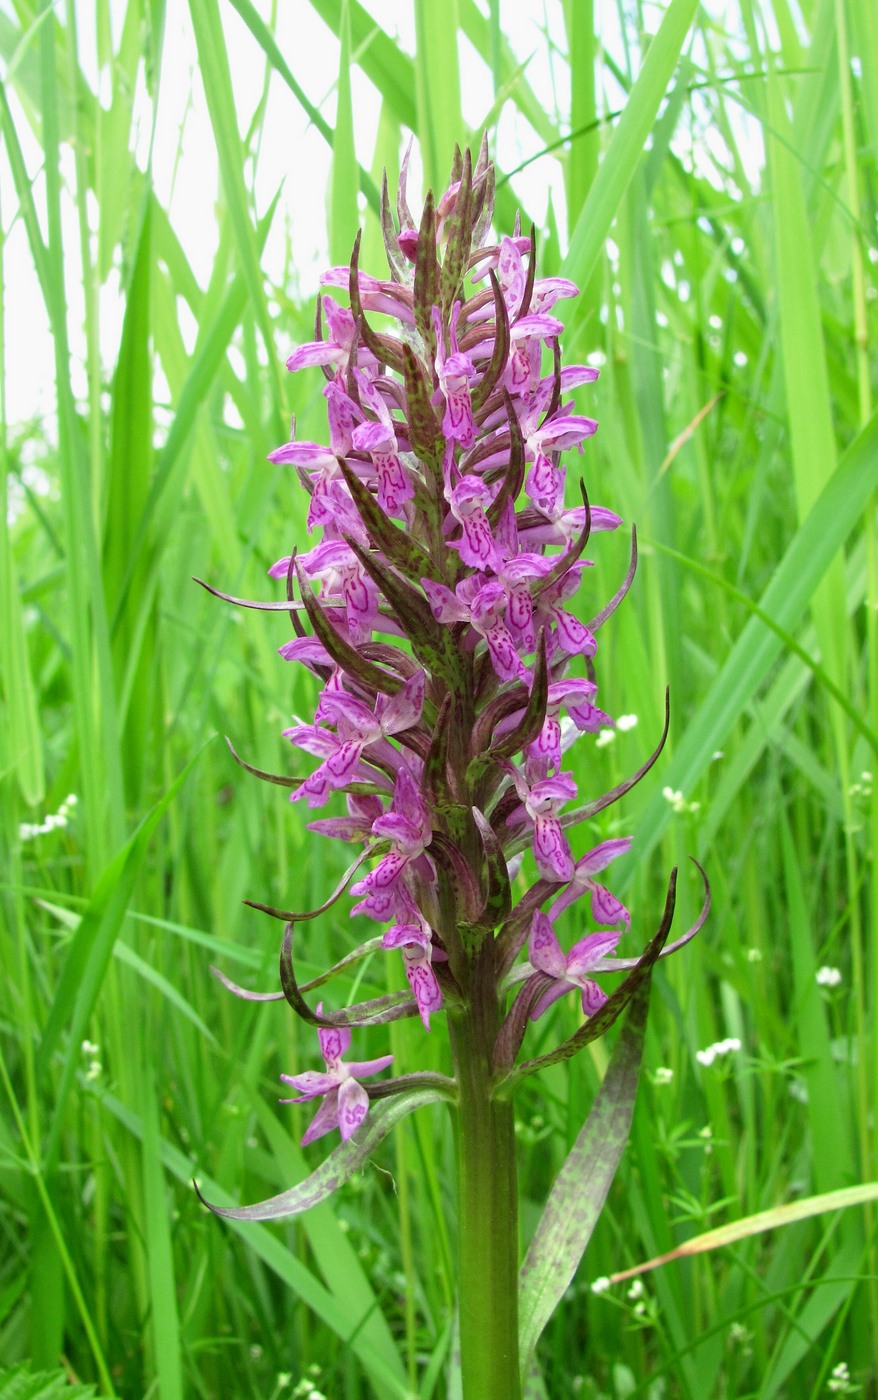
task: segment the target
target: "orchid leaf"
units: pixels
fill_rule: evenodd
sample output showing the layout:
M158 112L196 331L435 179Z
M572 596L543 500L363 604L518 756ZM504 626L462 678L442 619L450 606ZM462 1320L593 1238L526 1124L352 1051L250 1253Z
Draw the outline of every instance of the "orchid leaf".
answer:
M296 560L296 567L304 605L317 637L331 657L341 668L359 679L369 688L391 695L397 694L403 683L395 676L365 659L359 650L333 627L325 610L311 590L299 560Z
M636 988L601 1087L585 1123L555 1181L520 1272L520 1363L525 1372L538 1340L574 1276L605 1201L629 1135L643 1050L651 978L648 973Z
M408 344L403 346L403 369L408 415L409 439L413 450L418 458L437 469L441 459L442 449L442 440L435 411L431 402L432 388L428 383L425 370L419 358ZM432 572L432 568L424 572Z
M454 175L461 182L453 210L446 220L445 229L447 236L446 249L440 273L440 305L444 324L446 323L453 304L461 288L461 282L470 251L472 228L472 168L471 155L468 149L463 157L460 175Z
M218 1207L205 1200L195 1183L195 1189L202 1203L219 1216L233 1220L260 1221L287 1219L312 1208L329 1197L363 1166L370 1155L396 1125L417 1108L444 1101L447 1096L436 1089L420 1089L380 1100L372 1106L362 1126L345 1142L340 1143L319 1167L299 1185L254 1205L234 1208Z
M370 539L392 565L412 579L419 580L425 576L442 581L429 555L420 543L408 532L395 523L379 506L376 497L341 458L338 464Z

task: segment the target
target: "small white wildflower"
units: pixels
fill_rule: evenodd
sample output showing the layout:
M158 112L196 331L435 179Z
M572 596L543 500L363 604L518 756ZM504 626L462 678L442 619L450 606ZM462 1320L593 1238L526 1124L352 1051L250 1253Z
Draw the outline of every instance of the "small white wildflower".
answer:
M600 1276L593 1281L590 1286L590 1291L596 1295L603 1293L611 1287L611 1281L609 1277L605 1276Z
M263 1356L263 1349L258 1343L254 1343L249 1350L250 1358L254 1361L258 1361Z
M602 748L608 746L614 742L616 737L615 730L610 728L605 728L600 730L595 741L595 748Z
M713 752L711 757L714 762L722 760L725 756L724 750L718 749Z
M654 1072L653 1077L653 1083L658 1086L667 1084L673 1081L674 1073L673 1068L662 1066L658 1066Z
M749 949L747 953L747 960L751 963L757 963L763 961L763 955L760 949L755 947Z
M633 1311L634 1315L639 1318L643 1318L647 1316L647 1306L646 1302L641 1300L635 1304Z
M702 1140L708 1141L712 1139L712 1129L709 1124L700 1130L698 1135Z
M816 981L819 986L834 987L839 985L842 980L842 976L841 971L837 968L829 966L822 966L816 973Z
M95 1057L99 1052L99 1046L86 1038L81 1044L81 1051L84 1056L89 1057Z
M705 1067L711 1065L716 1058L741 1050L741 1040L736 1037L729 1037L706 1048L696 1052L696 1060Z
M809 1101L809 1092L806 1082L802 1078L797 1076L790 1081L788 1088L789 1095L796 1101L806 1106Z
M95 1059L90 1062L86 1070L86 1080L93 1082L100 1077L102 1069L101 1063Z
M841 1362L833 1368L827 1387L830 1392L844 1394L854 1394L858 1388L851 1385L849 1369L846 1363Z
M625 714L617 717L616 724L617 729L621 732L628 732L637 726L639 717L635 714Z
M662 795L675 810L679 811L684 804L682 791L673 789L666 785L662 790Z
M627 1292L627 1297L633 1301L642 1298L645 1292L644 1285L641 1279L637 1278L632 1283Z

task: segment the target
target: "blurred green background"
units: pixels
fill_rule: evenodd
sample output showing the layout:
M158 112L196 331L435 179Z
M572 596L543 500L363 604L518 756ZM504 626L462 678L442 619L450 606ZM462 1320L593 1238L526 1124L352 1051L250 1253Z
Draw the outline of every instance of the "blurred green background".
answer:
M320 371L286 377L283 356L312 333L319 270L346 257L362 223L365 271L383 274L376 202L383 167L394 183L407 134L415 132L426 182L443 189L454 143L490 138L498 170L497 230L537 222L541 273L574 277L583 294L562 306L565 360L600 364L602 378L577 399L602 425L581 462L591 498L638 524L642 562L631 595L600 637L600 704L637 722L571 754L581 793L594 796L640 764L660 734L666 683L673 699L670 743L647 781L577 840L635 833L634 853L614 884L634 912L629 954L654 931L669 866L695 853L711 874L715 912L700 939L656 974L646 1064L631 1143L576 1281L541 1343L532 1395L665 1398L875 1396L878 1331L874 1214L866 1208L814 1219L646 1276L642 1294L589 1285L708 1228L784 1202L876 1178L876 993L878 637L878 425L873 417L878 175L878 7L870 0L547 0L537 8L491 0L397 3L114 0L0 4L3 484L0 767L3 913L0 1126L0 1367L26 1359L122 1397L445 1397L454 1294L453 1143L446 1113L416 1116L331 1203L285 1227L229 1226L202 1211L189 1179L218 1202L257 1201L303 1177L327 1144L301 1152L302 1110L277 1107L278 1074L314 1066L315 1041L284 1007L233 1001L208 973L212 961L249 987L275 987L278 926L242 906L243 897L299 908L325 898L344 855L304 831L305 813L236 767L221 736L261 769L298 772L280 730L314 702L310 679L276 657L288 619L227 608L191 583L192 573L243 597L276 597L264 571L305 537L303 493L265 454L289 436L324 438ZM598 1086L608 1054L604 1044L527 1084L518 1101L523 1230L527 1235ZM410 1023L356 1037L360 1058L393 1049L400 1070L446 1065L441 1020L429 1038ZM301 932L304 974L340 957L352 942L344 904ZM598 536L584 607L595 612L626 572L628 540ZM573 999L530 1033L537 1050L576 1024ZM401 968L376 959L361 976L360 995L401 985ZM686 874L681 918L698 910L698 879ZM741 1045L703 1064L696 1053L730 1037Z

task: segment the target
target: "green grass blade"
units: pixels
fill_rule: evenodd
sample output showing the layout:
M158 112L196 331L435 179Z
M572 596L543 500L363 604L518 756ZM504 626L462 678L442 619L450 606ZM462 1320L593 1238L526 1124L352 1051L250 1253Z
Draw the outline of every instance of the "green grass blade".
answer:
M698 0L671 0L658 33L651 41L641 70L628 98L623 114L571 233L562 273L586 286L603 252L604 244L628 186L643 153L644 144L672 76L697 9Z
M330 252L333 265L349 264L352 249L360 223L356 194L357 188L357 166L354 136L354 118L351 88L351 39L348 0L343 0L340 26L341 35L337 92L337 109L334 133L330 191Z
M860 520L865 503L878 484L878 412L855 439L787 549L758 605L784 631L794 631L808 606L815 590L836 554ZM745 626L663 773L668 786L690 794L731 730L757 692L783 647L778 635L755 618ZM660 795L650 803L635 829L635 848L643 860L664 832L672 812L666 800Z
M463 149L466 138L461 112L460 77L458 57L458 0L447 0L440 6L429 0L414 0L416 33L415 86L417 97L418 133L427 187L432 188L437 198L446 187L455 143Z

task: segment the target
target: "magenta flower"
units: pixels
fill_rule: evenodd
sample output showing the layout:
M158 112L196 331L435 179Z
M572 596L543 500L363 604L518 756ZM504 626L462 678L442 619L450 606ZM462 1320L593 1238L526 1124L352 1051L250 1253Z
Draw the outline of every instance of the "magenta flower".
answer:
M614 951L621 935L617 932L600 933L588 935L578 941L565 957L562 951L550 919L543 912L537 911L533 917L528 947L530 962L537 971L552 980L536 1001L530 1012L530 1018L535 1021L560 997L574 987L580 989L583 1014L593 1016L607 1001L607 996L588 975L605 958Z
M392 1055L361 1062L344 1062L342 1057L350 1047L352 1034L348 1026L317 1030L320 1047L326 1066L326 1072L308 1071L298 1076L280 1075L281 1080L300 1091L297 1097L279 1100L283 1103L304 1103L321 1096L324 1100L300 1141L304 1146L338 1127L343 1141L347 1140L365 1119L369 1104L368 1095L358 1081L381 1072L393 1062ZM322 1011L322 1002L317 1007L318 1016Z

